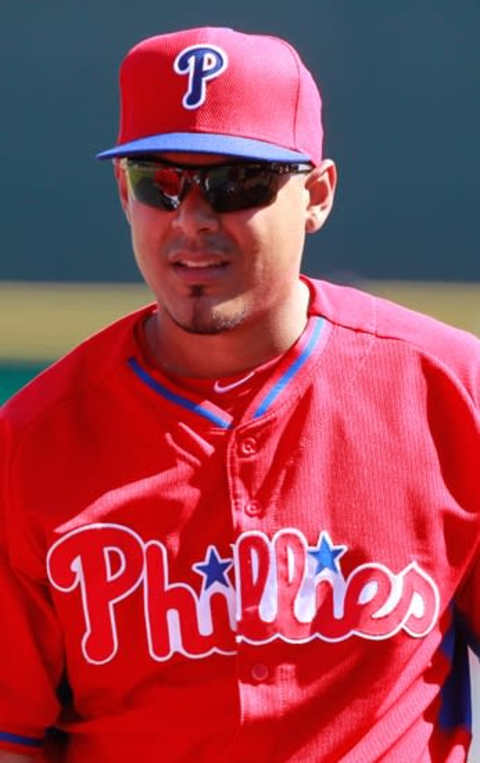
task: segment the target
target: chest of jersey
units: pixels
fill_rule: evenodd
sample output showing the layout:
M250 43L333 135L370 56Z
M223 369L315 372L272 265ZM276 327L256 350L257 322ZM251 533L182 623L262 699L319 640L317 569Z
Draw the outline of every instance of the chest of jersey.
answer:
M454 645L448 634L451 601L470 556L476 494L472 456L457 457L458 442L468 443L470 420L450 394L398 346L376 358L369 336L349 338L337 326L322 349L291 378L284 375L259 392L238 421L207 401L192 400L125 365L115 387L80 407L58 409L54 424L24 446L25 464L42 451L42 469L35 482L19 479L17 497L23 507L30 507L29 523L16 525L15 547L23 568L48 584L65 636L68 675L82 719L97 718L103 733L114 726L121 711L123 724L150 733L162 715L159 739L178 737L179 717L199 738L219 739L215 714L223 719L227 746L239 723L248 756L259 738L270 740L258 759L294 760L284 752L294 726L301 759L319 760L318 744L335 756L337 733L348 740L364 733L372 712L396 728L398 707L409 717L428 707L437 690L425 691L423 675L431 669L432 687L441 686L449 672ZM305 721L305 748L300 738L299 713ZM322 741L310 734L321 723ZM358 686L369 686L360 703ZM351 707L359 707L358 720L352 720ZM271 746L283 739L278 756ZM208 685L209 709L202 705Z
M351 379L341 374L327 363L268 414L222 428L172 404L158 406L154 391L141 389L133 419L126 410L94 427L103 434L87 444L88 420L78 443L78 462L68 453L62 466L69 480L53 482L50 474L40 495L48 504L48 577L60 612L77 624L76 640L85 660L95 666L130 654L123 620L141 634L145 656L160 663L179 656L198 659L215 653L234 655L240 643L263 645L280 641L288 644L380 641L401 634L409 639L426 636L438 620L443 592L446 602L462 563L470 529L469 515L458 506L452 484L438 478L438 460L445 448L454 452L454 443L439 443L425 416L418 416L419 406L426 406L425 381L417 369L404 366L398 383L392 388L392 361L384 375L350 364ZM456 539L464 542L444 556L445 524L456 521Z

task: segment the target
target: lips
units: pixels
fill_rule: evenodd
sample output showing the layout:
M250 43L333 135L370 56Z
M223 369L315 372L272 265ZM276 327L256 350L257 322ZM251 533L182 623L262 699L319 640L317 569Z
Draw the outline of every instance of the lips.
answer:
M170 254L169 261L172 265L178 265L186 267L198 268L223 265L228 262L227 258L222 252L202 251L184 251L180 250Z
M191 284L204 284L215 281L225 275L231 264L223 253L178 251L170 255L169 261L177 276L184 282Z
M174 267L180 267L198 269L206 268L223 267L228 264L226 261L197 261L185 260L181 260L174 263Z

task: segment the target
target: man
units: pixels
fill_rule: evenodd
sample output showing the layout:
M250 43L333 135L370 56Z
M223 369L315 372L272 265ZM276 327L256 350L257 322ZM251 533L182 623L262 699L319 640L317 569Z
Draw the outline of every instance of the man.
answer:
M112 159L138 265L155 298L155 303L115 323L81 345L12 399L3 411L3 659L0 698L0 761L29 761L41 753L46 730L54 725L68 734L64 761L143 761L460 761L466 758L470 737L466 642L474 646L480 630L477 602L480 505L480 343L469 335L361 292L299 277L304 236L322 228L332 206L336 180L335 164L323 157L319 94L312 78L289 43L247 34L205 27L141 41L127 56L121 70L122 115L118 145L98 156ZM73 696L61 706L56 690L67 683Z

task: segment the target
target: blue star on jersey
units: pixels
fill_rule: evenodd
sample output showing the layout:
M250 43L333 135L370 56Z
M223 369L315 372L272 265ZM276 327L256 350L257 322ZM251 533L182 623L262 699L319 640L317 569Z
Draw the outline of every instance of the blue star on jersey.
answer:
M347 546L343 545L334 546L327 531L322 531L316 547L308 549L308 554L314 558L316 562L316 569L314 574L316 575L322 572L326 569L336 573L341 572L338 562L340 558L347 550Z
M224 559L219 556L214 546L209 546L206 553L204 561L200 563L196 563L192 565L193 569L199 574L204 575L204 582L205 590L215 583L220 583L228 588L231 585L226 573L232 565L232 559Z

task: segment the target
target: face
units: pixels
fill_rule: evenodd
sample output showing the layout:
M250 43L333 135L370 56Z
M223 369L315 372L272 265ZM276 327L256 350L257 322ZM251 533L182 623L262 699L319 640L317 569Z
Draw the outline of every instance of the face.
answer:
M216 213L195 184L175 211L166 211L148 206L135 200L129 190L125 172L117 167L121 202L130 225L134 253L140 271L156 297L164 324L172 323L189 333L212 334L233 330L241 325L271 317L291 296L297 284L306 232L314 232L324 223L332 204L335 181L334 163L326 162L308 175L291 175L278 178L279 191L275 201L268 206L226 213ZM164 154L167 161L199 166L232 162L230 157L193 154Z

